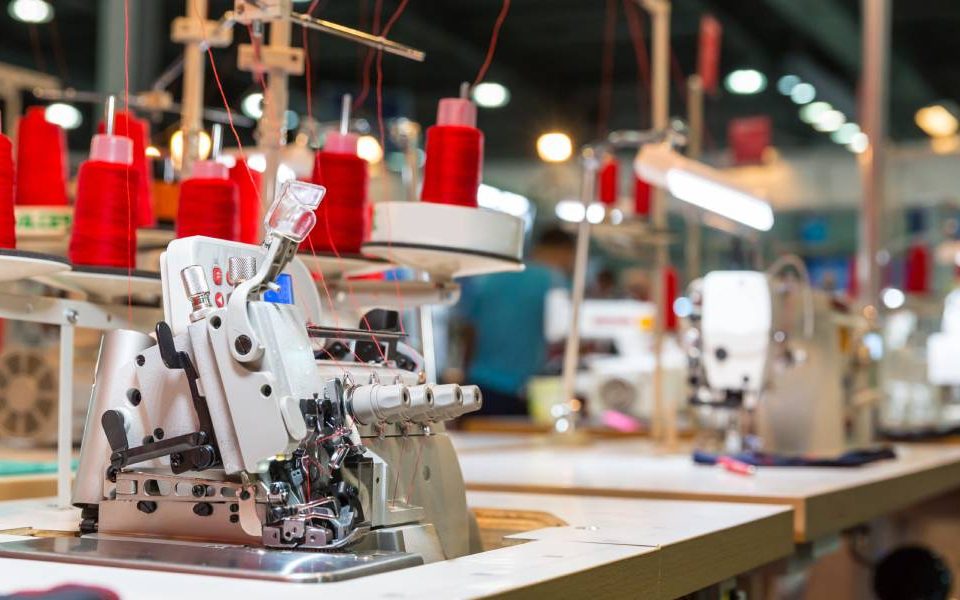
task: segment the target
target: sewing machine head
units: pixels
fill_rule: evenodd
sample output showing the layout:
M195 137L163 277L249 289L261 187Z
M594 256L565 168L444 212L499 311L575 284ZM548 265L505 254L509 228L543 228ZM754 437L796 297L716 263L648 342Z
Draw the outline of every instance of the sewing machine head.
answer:
M398 330L346 329L317 326L317 315L323 312L313 282L293 254L310 229L324 188L289 181L265 219L267 234L263 248L200 237L172 241L162 258L165 319L151 335L122 329L104 337L84 437L73 502L83 508L82 531L289 549L375 551L369 569L384 568L378 561L388 551L429 561L467 554L469 524L460 469L441 422L480 408L481 397L476 386L431 385L424 381L421 356L404 344Z

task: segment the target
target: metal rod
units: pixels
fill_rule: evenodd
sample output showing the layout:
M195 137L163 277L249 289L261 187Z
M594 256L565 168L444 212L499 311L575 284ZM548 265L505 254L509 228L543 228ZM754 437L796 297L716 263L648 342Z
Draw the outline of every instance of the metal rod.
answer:
M859 120L868 140L868 146L859 158L863 192L861 203L860 230L857 260L857 271L860 304L864 307L873 306L878 300L880 289L880 267L877 259L882 246L881 220L885 211L885 187L886 127L888 104L889 58L890 38L890 0L862 0L863 27L862 44L863 68L861 76L860 91Z
M70 323L62 323L60 327L59 371L58 410L58 434L57 457L58 470L57 479L57 488L58 508L69 508L71 504L72 456L73 447L72 440L74 348L74 325Z
M288 106L288 74L280 68L268 70L268 89L264 96L265 100L263 114L259 126L259 145L263 148L266 160L266 167L263 174L261 198L263 203L261 210L265 211L273 202L277 184L277 176L280 164L281 151L286 141L286 113ZM291 16L291 0L282 0L279 4L282 17L270 22L269 37L269 47L279 53L288 50L291 44L292 28L291 21L284 17Z
M341 114L339 130L340 134L344 136L348 134L351 109L352 96L349 94L344 94L341 106Z
M183 79L181 121L181 128L183 132L183 149L181 170L188 175L194 162L200 159L200 135L202 124L205 63L201 44L197 42L188 42L184 48ZM208 0L187 0L185 17L200 20L201 27L205 27L208 13Z
M687 155L695 160L699 160L702 150L704 97L702 81L699 75L695 74L687 78L687 108L688 124ZM701 232L699 211L693 210L687 210L685 216L685 226L686 230L684 254L686 259L685 272L687 283L699 276L701 269Z
M669 124L669 82L670 48L669 44L671 5L669 0L642 0L643 7L650 13L652 22L652 125L654 130L665 131ZM670 438L675 437L675 432L665 431L664 427L666 419L664 403L664 390L662 356L665 327L665 273L668 260L668 247L664 244L658 244L655 249L655 262L653 287L655 307L653 354L655 362L653 377L654 408L651 423L651 433L654 438L671 443ZM652 198L652 226L661 232L667 226L666 193L662 188L654 188Z
M211 129L212 133L211 154L211 160L217 160L220 156L223 144L223 128L221 124L217 123L212 125Z
M115 108L116 100L114 95L109 95L105 105L105 133L108 135L114 135Z
M329 21L316 18L305 14L291 12L288 16L291 21L303 27L323 32L392 54L420 62L425 60L425 52L410 47L393 41L383 37L374 35Z
M468 99L469 97L471 86L470 82L465 81L460 84L459 97L462 99Z

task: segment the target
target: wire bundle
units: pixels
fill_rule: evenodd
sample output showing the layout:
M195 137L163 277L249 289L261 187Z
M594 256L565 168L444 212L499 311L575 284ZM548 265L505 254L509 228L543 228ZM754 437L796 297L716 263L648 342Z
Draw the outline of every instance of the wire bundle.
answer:
M146 148L149 137L149 127L147 123L128 112L117 112L114 119L114 134L125 137L131 140L133 144L133 168L138 172L137 205L137 217L136 226L141 227L153 227L156 223L153 196L153 177L151 161L146 154ZM97 130L102 134L106 130L102 122Z
M47 121L44 107L31 107L21 119L18 126L17 164L19 168L16 173L16 204L21 205L48 206L62 206L68 204L66 185L66 147L65 134L60 127Z
M634 215L640 217L645 217L649 216L651 209L651 185L636 176L634 178Z
M13 149L11 140L6 135L0 135L0 248L16 248L14 201L14 182L15 174L13 158Z
M243 158L237 158L235 165L229 170L229 177L238 186L239 202L239 218L240 224L239 241L246 243L255 244L259 243L261 232L261 208L260 189L262 185L262 177L261 173L250 168Z
M181 184L176 227L176 234L178 238L200 235L234 241L240 241L240 224L239 193L237 184L230 179L199 177L184 180Z
M368 166L366 161L354 154L325 151L319 151L316 156L312 179L313 183L326 187L326 195L316 211L317 223L310 235L310 244L314 250L355 253L359 253L362 244L368 236L371 228L371 212L367 197L368 181Z
M619 164L614 157L607 157L604 161L597 175L598 183L598 196L601 203L607 206L612 206L616 205L618 197Z
M477 207L477 194L481 179L484 140L482 132L475 127L460 125L434 125L427 130L425 149L426 153L421 200L426 202L473 207Z
M81 165L78 173L73 225L69 248L69 258L74 264L123 268L134 268L136 252L137 193L139 186L139 174L132 165L98 160L88 160Z

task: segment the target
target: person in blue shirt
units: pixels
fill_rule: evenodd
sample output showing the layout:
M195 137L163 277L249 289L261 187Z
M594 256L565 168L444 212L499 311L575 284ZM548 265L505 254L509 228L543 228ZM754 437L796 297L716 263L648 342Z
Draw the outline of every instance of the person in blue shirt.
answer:
M544 307L547 294L551 289L568 286L575 259L575 238L559 228L550 228L539 236L523 271L488 275L464 281L458 313L463 323L465 382L478 385L483 395L483 407L478 414L493 415L527 415L526 389L527 381L543 369L548 344L544 334Z

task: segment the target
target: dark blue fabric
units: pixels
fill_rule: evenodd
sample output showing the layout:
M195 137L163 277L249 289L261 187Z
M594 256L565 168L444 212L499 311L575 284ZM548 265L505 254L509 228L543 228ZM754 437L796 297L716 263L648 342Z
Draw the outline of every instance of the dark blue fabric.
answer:
M835 457L813 457L782 455L760 452L749 451L731 454L718 454L695 450L693 454L693 459L696 464L714 465L719 457L726 456L733 459L753 466L792 467L856 467L877 461L896 458L896 454L892 447L881 447L868 449L852 450Z

